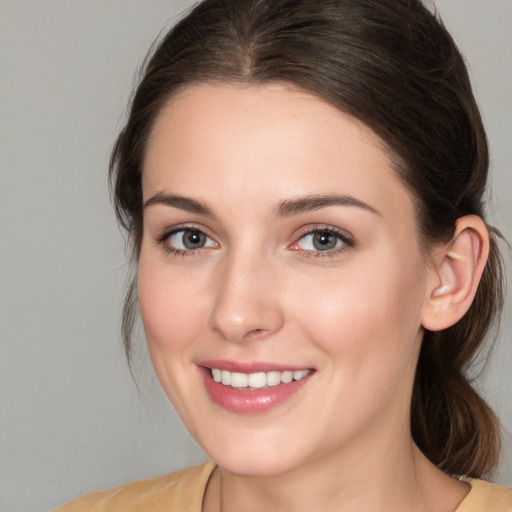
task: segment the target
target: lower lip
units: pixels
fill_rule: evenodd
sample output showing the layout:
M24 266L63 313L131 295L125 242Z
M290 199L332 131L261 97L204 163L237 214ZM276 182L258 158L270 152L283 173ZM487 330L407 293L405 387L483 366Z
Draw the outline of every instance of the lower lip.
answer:
M241 389L223 385L213 380L209 369L204 367L200 367L203 377L206 389L211 399L217 404L230 411L241 413L259 413L267 411L285 402L301 390L309 381L312 376L315 372L312 372L300 380L286 384L258 389Z

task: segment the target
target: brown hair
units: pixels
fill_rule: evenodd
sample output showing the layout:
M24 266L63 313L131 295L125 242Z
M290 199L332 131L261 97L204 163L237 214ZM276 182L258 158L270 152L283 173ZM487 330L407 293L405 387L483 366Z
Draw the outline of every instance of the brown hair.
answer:
M392 154L397 174L416 198L419 229L424 243L451 240L456 219L470 213L484 218L483 202L488 170L488 150L486 137L462 56L440 20L416 0L205 0L197 5L159 41L146 64L131 103L128 120L112 152L110 174L115 206L119 221L130 236L135 260L139 254L142 232L142 209L141 168L146 143L154 122L169 98L185 87L208 81L256 84L271 82L287 82L313 93L367 124L384 142ZM411 428L414 441L430 460L448 473L480 476L496 465L499 447L499 424L492 411L472 387L467 372L494 320L498 319L503 300L501 260L495 240L497 232L490 228L491 253L474 301L469 311L456 325L441 332L425 332L418 364L411 407ZM125 299L123 333L128 360L131 354L131 335L136 308L136 291L133 283Z

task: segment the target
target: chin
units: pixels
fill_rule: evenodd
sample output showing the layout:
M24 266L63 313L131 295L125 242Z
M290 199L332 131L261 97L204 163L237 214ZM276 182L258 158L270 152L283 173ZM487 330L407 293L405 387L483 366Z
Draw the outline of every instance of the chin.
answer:
M279 457L266 457L258 456L249 458L239 455L234 457L230 457L223 454L213 459L219 467L228 472L239 475L251 477L271 477L286 473L296 468L298 465Z
M233 439L232 435L213 443L202 443L203 448L219 467L234 474L249 476L273 476L285 473L301 465L298 455L301 447L294 443L287 443L283 440L272 438L265 439L262 435L258 440L251 440L250 436L242 436L242 439Z

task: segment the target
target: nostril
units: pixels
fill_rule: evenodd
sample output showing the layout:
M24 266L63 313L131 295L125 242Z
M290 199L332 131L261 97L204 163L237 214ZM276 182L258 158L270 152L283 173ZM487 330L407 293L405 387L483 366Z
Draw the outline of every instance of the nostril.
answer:
M260 337L266 333L267 332L263 329L259 328L248 331L244 337L244 338L248 340Z

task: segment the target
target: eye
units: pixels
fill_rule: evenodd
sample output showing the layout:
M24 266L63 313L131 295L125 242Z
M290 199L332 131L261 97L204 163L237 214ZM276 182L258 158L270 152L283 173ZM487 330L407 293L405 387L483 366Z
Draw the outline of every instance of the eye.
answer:
M175 231L169 235L165 237L166 245L173 251L183 252L192 251L208 247L216 247L216 243L203 232L197 229L184 228Z
M311 253L322 253L337 252L346 248L354 245L352 240L348 236L338 232L331 228L320 228L316 229L313 229L302 235L298 241L294 243L291 249L303 251Z
M315 231L307 234L302 237L297 244L300 249L310 251L328 251L340 247L343 243L339 236L327 230L320 231Z

